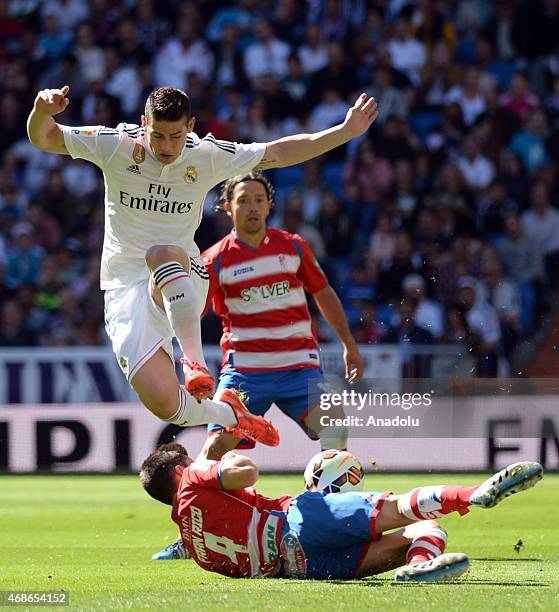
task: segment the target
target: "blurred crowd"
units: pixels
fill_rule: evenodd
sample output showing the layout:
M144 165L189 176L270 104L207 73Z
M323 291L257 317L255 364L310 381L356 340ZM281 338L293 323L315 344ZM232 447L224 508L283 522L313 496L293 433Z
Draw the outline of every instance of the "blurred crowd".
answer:
M381 116L367 135L310 163L269 173L277 191L271 224L306 237L342 298L355 336L363 343L462 344L472 356L475 374L494 377L521 340L538 334L559 274L558 148L559 142L559 0L199 0L195 2L172 0L0 0L0 113L3 121L0 153L0 346L105 344L98 276L104 217L102 176L92 164L36 151L26 139L25 120L38 88L70 85L70 106L58 119L65 124L114 126L122 120L138 124L147 93L156 86L177 86L188 91L197 120L196 132L244 142L272 140L287 134L321 130L340 122L361 90L376 97ZM212 209L216 194L210 194L197 240L204 249L228 231L228 220ZM204 325L206 342L215 342L219 335L218 322L210 318ZM331 332L316 318L320 340L331 340Z

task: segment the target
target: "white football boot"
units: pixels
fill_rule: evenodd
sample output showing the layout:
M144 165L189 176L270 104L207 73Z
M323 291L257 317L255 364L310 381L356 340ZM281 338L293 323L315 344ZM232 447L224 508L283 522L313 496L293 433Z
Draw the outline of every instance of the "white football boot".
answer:
M431 560L411 565L406 565L397 569L394 578L396 582L446 582L454 580L466 572L469 567L469 558L463 553L444 553Z
M508 496L532 487L543 477L543 468L538 462L519 462L510 465L495 474L479 486L470 497L470 503L475 506L483 508L492 508Z

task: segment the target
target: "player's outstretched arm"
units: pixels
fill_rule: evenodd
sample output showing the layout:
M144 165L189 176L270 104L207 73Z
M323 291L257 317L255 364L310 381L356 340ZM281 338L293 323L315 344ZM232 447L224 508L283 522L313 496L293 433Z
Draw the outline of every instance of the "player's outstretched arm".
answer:
M335 332L343 347L343 353L346 379L351 383L355 383L362 378L364 369L364 363L355 341L350 331L348 323L341 303L337 295L330 285L328 285L317 292L312 294L321 313L325 319Z
M323 131L312 134L298 134L267 143L264 156L256 169L266 170L272 168L289 166L301 163L321 155L333 149L366 132L378 116L377 104L374 98L363 93L349 110L343 123Z
M34 104L33 108L28 118L27 125L27 131L30 142L38 148L46 152L61 154L69 154L65 145L62 127L54 120L54 116L64 111L70 102L66 96L70 87L66 85L60 89L46 89L38 92Z
M230 452L227 452L224 456L221 462L220 474L221 482L224 488L230 490L241 489L253 486L256 482L259 475L258 468L250 458Z

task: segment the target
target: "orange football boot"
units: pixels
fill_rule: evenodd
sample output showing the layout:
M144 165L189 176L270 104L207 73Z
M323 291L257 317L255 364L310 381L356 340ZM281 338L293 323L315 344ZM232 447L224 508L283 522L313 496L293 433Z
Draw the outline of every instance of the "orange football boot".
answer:
M217 399L230 405L236 417L238 422L237 426L227 428L225 431L240 439L245 438L270 446L278 446L280 442L280 436L278 430L273 426L271 422L260 416L254 415L249 411L243 402L238 392L232 389L224 389Z
M190 360L185 356L180 360L183 365L183 369L185 378L185 389L198 401L209 398L212 398L215 392L215 381L208 369L196 361Z

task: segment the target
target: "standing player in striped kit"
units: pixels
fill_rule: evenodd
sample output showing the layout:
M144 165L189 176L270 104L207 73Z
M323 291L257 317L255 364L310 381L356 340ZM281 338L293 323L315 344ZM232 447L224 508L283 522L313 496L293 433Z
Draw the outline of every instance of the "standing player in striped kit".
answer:
M217 140L210 134L201 139L193 132L195 121L187 94L177 88L163 87L152 91L148 97L140 125L120 124L115 129L102 126L71 127L57 123L53 117L67 109L69 86L58 89L44 89L37 94L27 125L29 139L39 150L89 160L102 170L105 182L105 232L101 268L101 289L105 291L105 312L106 328L121 368L144 405L159 418L183 427L216 421L240 435L271 445L278 445L279 436L271 424L249 413L233 390L221 392L221 401L213 401L214 382L205 365L201 341L200 318L207 292L208 280L198 259L199 251L194 241L194 234L200 223L204 199L211 188L232 176L260 167L269 168L294 165L320 155L366 132L378 116L375 99L362 94L349 110L343 123L318 133L294 135L271 142L244 144ZM177 338L184 354L185 385L180 385L175 373L171 344L173 337Z
M309 393L309 382L314 389L323 379L320 363L318 343L313 332L305 292L311 294L323 316L333 329L342 344L347 381L354 383L363 375L363 361L349 328L342 306L306 242L301 236L267 227L266 220L273 204L273 188L269 181L257 171L230 178L224 185L220 206L232 219L234 227L231 233L203 253L202 258L210 275L209 295L213 300L214 311L222 318L223 332L221 343L223 351L223 367L216 398L222 390L233 388L246 392L248 410L263 417L273 402L288 416L298 423L311 438L320 440L322 449L346 448L347 436L345 428L326 428L317 433L308 428L307 418L316 400ZM254 445L248 441L240 442L215 424L207 426L213 434L209 441L208 458L217 459L234 447L250 448Z

